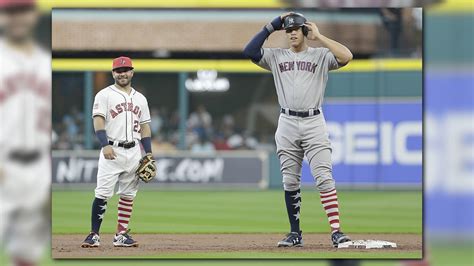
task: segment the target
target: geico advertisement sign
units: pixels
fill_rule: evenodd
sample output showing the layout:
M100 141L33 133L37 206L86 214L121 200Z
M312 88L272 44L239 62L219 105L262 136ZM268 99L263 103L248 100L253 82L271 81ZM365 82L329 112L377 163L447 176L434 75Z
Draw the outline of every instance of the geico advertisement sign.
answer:
M426 187L427 191L432 192L438 195L442 192L454 196L468 195L472 198L474 190L474 111L471 106L471 110L463 111L453 111L440 117L427 113L425 123L426 133L425 137L426 141L425 159L426 165Z
M421 165L422 161L422 121L403 121L396 123L388 121L378 122L373 121L347 122L341 123L328 121L327 126L330 136L332 149L333 164L364 165L379 164L388 165L396 163L402 165Z
M422 106L421 101L412 100L407 102L397 101L368 101L330 102L322 106L332 144L333 160L333 165L346 165L399 166L420 166L422 162Z

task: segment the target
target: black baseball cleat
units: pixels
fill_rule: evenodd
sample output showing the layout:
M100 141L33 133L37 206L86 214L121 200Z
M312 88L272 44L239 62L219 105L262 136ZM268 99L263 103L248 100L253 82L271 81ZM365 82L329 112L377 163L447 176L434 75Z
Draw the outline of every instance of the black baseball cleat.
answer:
M302 231L298 231L300 232L291 232L286 235L282 240L278 242L278 247L301 247L303 246Z
M100 245L100 238L98 234L94 232L91 232L86 238L81 245L82 248L88 248L99 247Z
M341 243L347 242L352 240L351 239L343 233L341 231L337 231L333 233L332 232L331 239L334 247L339 247L337 246Z
M114 236L113 245L116 247L138 247L138 242L132 239L132 237L128 234L130 230L129 228L127 231L124 231L119 233Z

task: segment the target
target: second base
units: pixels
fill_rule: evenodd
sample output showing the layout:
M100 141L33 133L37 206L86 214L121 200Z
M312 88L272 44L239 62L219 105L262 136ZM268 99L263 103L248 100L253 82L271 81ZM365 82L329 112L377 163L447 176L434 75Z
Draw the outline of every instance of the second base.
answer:
M369 249L392 248L396 248L397 244L393 242L384 241L380 240L354 240L356 241L351 241L342 243L338 245L338 248L346 248L365 249Z

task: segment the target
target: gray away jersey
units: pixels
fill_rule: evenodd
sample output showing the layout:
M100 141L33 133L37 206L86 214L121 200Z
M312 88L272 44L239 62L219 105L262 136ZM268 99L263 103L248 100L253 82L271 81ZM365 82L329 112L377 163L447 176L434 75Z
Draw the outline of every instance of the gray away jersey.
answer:
M339 68L339 65L333 53L327 48L315 48L310 47L305 51L295 53L289 49L273 48L263 48L263 58L256 64L263 68L269 70L273 73L275 85L279 103L282 108L287 108L298 111L305 111L312 108L319 109L321 107L328 78L328 71Z

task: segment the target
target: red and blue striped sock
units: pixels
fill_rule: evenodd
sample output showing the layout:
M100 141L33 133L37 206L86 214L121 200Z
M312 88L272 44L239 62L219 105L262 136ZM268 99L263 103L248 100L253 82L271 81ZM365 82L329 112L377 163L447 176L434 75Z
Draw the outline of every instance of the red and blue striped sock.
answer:
M340 221L339 214L338 201L337 192L335 188L328 191L322 192L320 192L320 196L321 202L326 213L330 227L331 227L331 232L335 232L340 230Z
M118 214L117 233L119 233L125 231L128 229L128 225L131 217L133 206L133 199L127 199L122 197L119 199L118 206Z

